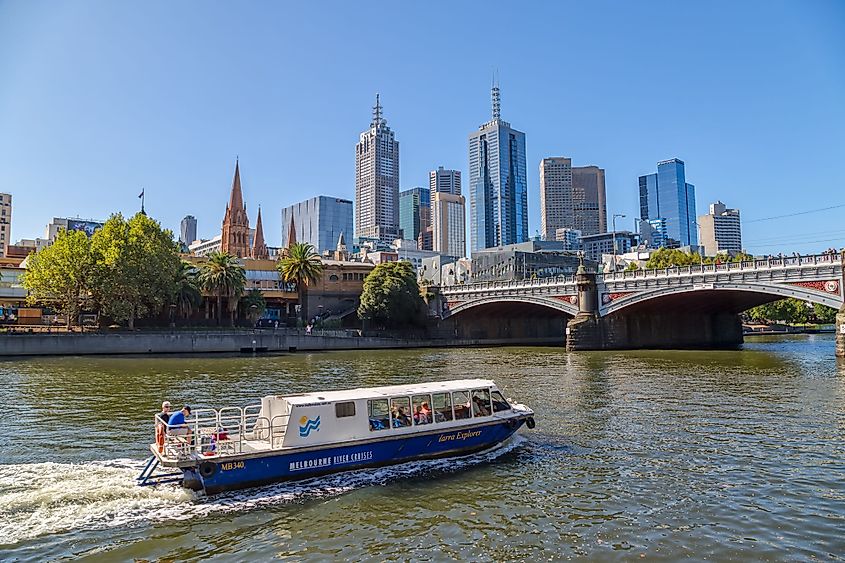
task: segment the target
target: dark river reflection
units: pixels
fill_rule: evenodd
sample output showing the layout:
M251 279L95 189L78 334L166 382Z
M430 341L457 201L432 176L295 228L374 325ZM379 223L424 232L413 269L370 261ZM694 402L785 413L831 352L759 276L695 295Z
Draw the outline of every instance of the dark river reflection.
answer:
M263 560L285 556L296 560L426 560L689 559L840 559L845 553L845 365L834 358L832 336L800 336L752 340L739 352L654 351L569 354L558 348L518 348L345 352L249 357L136 357L20 359L0 362L0 419L4 430L0 452L0 559L37 561L85 557L91 560L178 559ZM501 451L460 460L444 460L334 476L305 483L281 485L210 498L195 498L179 488L141 489L133 484L151 434L150 419L163 399L199 406L244 405L265 394L474 377L492 377L513 397L536 409L537 429L526 431Z

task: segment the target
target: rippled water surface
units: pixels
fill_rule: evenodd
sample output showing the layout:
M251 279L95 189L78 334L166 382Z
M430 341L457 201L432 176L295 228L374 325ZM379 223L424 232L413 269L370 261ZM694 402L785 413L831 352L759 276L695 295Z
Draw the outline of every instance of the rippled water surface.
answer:
M254 357L177 357L42 358L0 361L0 421L5 434L0 441L0 559L37 561L84 557L90 560L165 559L259 560L272 558L378 560L629 559L842 559L845 551L845 365L833 358L833 339L822 335L751 340L741 352L661 352L567 353L559 348L518 348L344 352ZM462 459L424 462L204 498L174 487L153 490L134 486L151 432L149 421L163 399L199 406L244 405L265 394L460 378L470 376L492 377L512 396L536 409L538 424L499 451Z

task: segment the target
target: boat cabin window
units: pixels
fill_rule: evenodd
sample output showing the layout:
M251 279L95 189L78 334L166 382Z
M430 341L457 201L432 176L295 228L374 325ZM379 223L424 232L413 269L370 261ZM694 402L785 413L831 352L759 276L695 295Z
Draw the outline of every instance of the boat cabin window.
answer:
M493 412L498 412L512 409L511 407L503 396L500 391L494 391L491 393L492 397Z
M466 419L471 417L469 392L467 391L452 392L452 403L454 407L455 420Z
M489 416L491 412L490 394L488 389L475 389L472 393L473 416Z
M338 418L355 416L355 403L352 401L335 404L336 416Z
M440 422L451 421L453 418L453 414L451 404L451 397L449 393L440 393L432 395L433 399L434 422Z
M391 410L392 426L395 428L411 426L411 408L410 399L407 397L391 398Z
M385 430L390 427L390 413L387 399L376 399L368 401L369 426L371 431Z
M432 401L431 395L416 395L412 397L413 419L414 425L422 425L432 423L432 415L433 415L431 407Z

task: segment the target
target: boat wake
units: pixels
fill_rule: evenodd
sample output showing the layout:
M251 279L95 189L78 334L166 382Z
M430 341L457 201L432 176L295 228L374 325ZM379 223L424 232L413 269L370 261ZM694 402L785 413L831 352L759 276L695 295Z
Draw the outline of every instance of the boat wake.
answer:
M140 460L121 459L75 464L54 463L50 462L18 465L0 465L0 545L11 545L40 536L80 529L95 529L139 525L151 521L184 520L221 513L245 511L278 505L299 503L314 499L335 496L367 486L380 485L396 480L434 473L450 473L491 461L523 444L527 440L518 434L497 448L466 457L413 462L401 465L335 474L323 477L206 497L174 485L154 487L138 487L135 479L145 464Z

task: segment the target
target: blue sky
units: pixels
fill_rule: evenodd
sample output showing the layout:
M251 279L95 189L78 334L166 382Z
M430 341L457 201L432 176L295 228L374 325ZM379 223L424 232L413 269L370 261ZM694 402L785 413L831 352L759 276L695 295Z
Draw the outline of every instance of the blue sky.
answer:
M280 208L318 194L354 197L354 147L360 132L368 126L375 93L380 92L385 114L400 143L402 188L427 184L428 171L439 165L467 170L467 135L489 118L491 75L499 69L503 117L527 135L531 235L539 228L538 162L545 156L570 156L575 165L596 164L606 169L608 213L627 213L629 229L638 210L637 176L655 171L658 159L683 158L688 180L696 185L698 214L717 198L742 211L745 246L758 253L805 252L845 245L845 208L764 221L751 220L845 204L845 3L836 1L774 2L472 2L363 3L27 1L0 1L0 190L14 194L12 239L39 237L52 216L106 218L112 211L135 212L141 187L147 191L147 212L175 231L184 214L196 215L200 237L218 233L229 191L236 154L240 156L244 193L252 221L260 203L268 245L280 243Z

